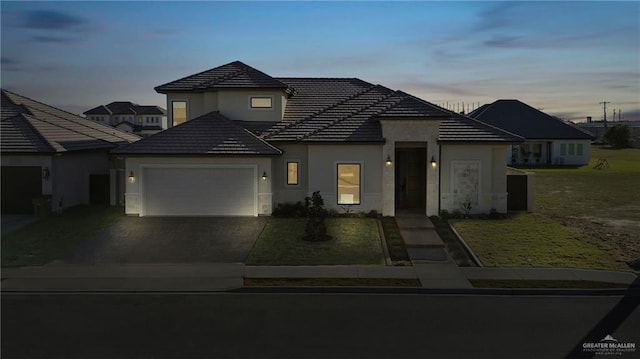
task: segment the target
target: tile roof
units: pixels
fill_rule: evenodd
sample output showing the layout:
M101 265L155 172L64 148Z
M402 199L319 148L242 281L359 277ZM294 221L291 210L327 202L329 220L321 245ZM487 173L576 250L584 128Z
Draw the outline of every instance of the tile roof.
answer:
M92 121L6 90L1 89L1 115L0 128L1 133L0 152L5 153L57 153L70 151L106 148L113 148L121 144L137 141L139 137L118 130Z
M126 101L116 101L106 105L100 105L83 113L86 115L166 115L166 111L158 106L140 105Z
M247 130L239 126L216 111L206 114L164 131L112 151L116 153L134 155L245 155L278 155L282 153L280 150L259 138Z
M482 106L470 113L469 116L486 123L500 128L528 139L594 139L591 134L575 126L545 113L517 100L505 100L503 99L487 105Z
M160 93L166 93L172 91L200 91L221 89L244 88L258 88L281 89L293 94L294 90L282 82L266 74L239 61L230 63L173 81L156 87L155 90Z
M267 88L272 87L294 89L288 98L282 121L262 123L246 121L234 121L237 125L241 126L268 143L289 142L360 142L384 142L380 120L414 119L419 120L441 120L443 125L439 141L512 142L521 142L521 138L494 127L447 110L401 91L395 91L380 85L375 85L356 78L291 78L285 77L273 78L240 62L234 62L156 87L157 92L220 90L226 88Z

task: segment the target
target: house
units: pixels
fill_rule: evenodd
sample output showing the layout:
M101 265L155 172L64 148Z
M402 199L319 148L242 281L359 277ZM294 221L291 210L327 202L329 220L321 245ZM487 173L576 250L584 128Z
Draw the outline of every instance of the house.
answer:
M154 134L167 128L167 120L166 111L158 106L143 106L128 102L121 101L117 102L112 102L107 105L100 105L83 113L89 119L104 124L115 127L123 131L136 134L143 137Z
M565 165L583 165L589 163L591 141L595 138L592 134L576 126L549 115L524 103L517 100L502 100L484 105L471 112L469 116L475 119L500 128L523 137L526 141L521 144L514 144L508 147L507 160L510 165L546 165L550 164Z
M328 208L365 212L373 210L392 217L398 211L414 211L427 215L437 215L441 209L454 210L467 203L471 205L472 212L507 211L506 154L510 145L522 142L522 138L490 125L446 110L406 93L352 78L276 78L237 61L155 87L156 91L166 95L170 129L112 151L125 157L127 180L125 207L127 214L143 216L206 215L270 215L275 203L300 201L315 191L320 191Z
M51 211L80 204L116 202L116 194L118 167L118 161L110 155L109 151L122 144L138 141L139 137L86 119L6 90L1 89L1 139L0 143L2 206L2 213L33 213L34 209L33 199L39 199L48 202ZM119 173L124 178L122 166ZM121 167L124 160L120 160Z

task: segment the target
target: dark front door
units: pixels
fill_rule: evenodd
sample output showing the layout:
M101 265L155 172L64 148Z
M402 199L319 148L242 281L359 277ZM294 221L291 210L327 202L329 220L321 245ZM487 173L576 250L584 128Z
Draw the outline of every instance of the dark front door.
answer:
M527 195L527 175L507 175L507 190L508 194L507 203L507 209L510 211L523 211L527 210L527 204L528 200Z
M90 175L90 182L89 180L90 188L90 204L109 204L110 200L110 178L108 174L106 175Z
M399 209L424 209L426 201L426 148L396 148L396 207Z

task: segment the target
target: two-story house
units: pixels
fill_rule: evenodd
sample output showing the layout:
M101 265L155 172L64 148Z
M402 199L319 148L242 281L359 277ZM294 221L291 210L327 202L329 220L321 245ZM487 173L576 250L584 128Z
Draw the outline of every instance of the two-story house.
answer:
M96 122L118 128L123 131L135 134L144 137L160 132L168 127L166 111L158 106L137 105L131 102L119 101L104 105L100 105L83 113L87 118Z
M276 203L299 201L319 190L327 207L339 210L364 211L374 210L386 215L408 210L433 216L443 209L454 210L469 203L473 212L507 211L506 158L509 145L522 142L522 138L476 120L446 110L414 96L354 78L275 78L237 61L155 87L156 91L166 95L170 129L113 151L126 159L126 213L143 216L186 215L269 215Z

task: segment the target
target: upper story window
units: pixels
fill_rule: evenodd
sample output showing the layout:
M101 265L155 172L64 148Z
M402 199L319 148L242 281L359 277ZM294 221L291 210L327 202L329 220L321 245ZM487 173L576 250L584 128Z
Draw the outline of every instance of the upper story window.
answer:
M257 109L261 108L265 109L269 109L273 107L273 98L271 97L261 97L254 96L250 97L250 107L253 109Z
M187 121L187 102L185 101L173 101L172 104L172 108L173 126L176 126Z

